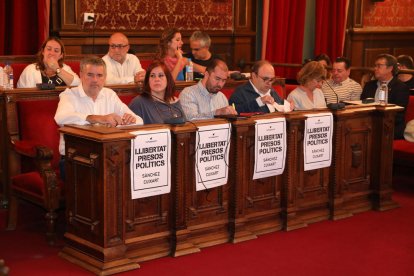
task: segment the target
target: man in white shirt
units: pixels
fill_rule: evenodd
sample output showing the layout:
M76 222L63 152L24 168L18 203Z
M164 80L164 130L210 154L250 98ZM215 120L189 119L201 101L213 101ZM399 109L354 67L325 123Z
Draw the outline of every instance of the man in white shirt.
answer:
M59 95L60 99L56 113L54 118L57 124L61 126L65 124L77 124L82 125L99 123L114 127L118 125L139 124L143 124L142 119L131 111L126 104L122 102L114 91L108 88L103 87L106 79L106 69L105 62L100 58L91 57L81 61L80 68L80 73L81 83L78 87L68 88ZM65 154L65 147L63 135L61 135L59 147L59 152L63 157Z
M237 115L237 113L233 107L229 105L226 96L220 91L223 87L228 77L228 68L225 62L218 59L215 59L207 66L204 78L195 85L186 88L180 93L179 97L181 105L188 120L212 119L216 115Z
M124 84L135 83L143 81L145 76L145 71L142 67L138 58L135 55L127 53L130 48L128 38L123 34L118 32L111 35L109 39L109 47L108 54L103 57L107 67L107 73L106 84Z
M350 72L350 60L345 57L338 57L334 62L332 66L332 79L326 81L322 86L322 90L325 97L327 103L335 103L348 100L351 101L360 100L360 96L362 92L362 88L360 84L353 80L349 78Z

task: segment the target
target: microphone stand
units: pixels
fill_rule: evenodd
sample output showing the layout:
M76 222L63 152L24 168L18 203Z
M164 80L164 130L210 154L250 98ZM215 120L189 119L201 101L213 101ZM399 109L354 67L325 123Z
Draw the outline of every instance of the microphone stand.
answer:
M338 110L343 109L345 108L345 104L344 103L340 103L339 100L338 94L335 91L330 85L328 81L325 81L325 82L330 89L332 90L336 97L337 103L333 103L327 104L327 107L332 110Z

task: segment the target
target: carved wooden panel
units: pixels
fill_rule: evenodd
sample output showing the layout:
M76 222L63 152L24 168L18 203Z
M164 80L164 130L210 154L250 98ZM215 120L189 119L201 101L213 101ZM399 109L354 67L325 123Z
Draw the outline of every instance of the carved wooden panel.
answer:
M370 0L365 0L365 6L363 10L364 14L364 18L363 23L365 27L371 26L374 27L410 27L414 26L414 6L412 0L390 0L384 1L380 3L374 3Z
M372 144L372 120L368 117L355 119L347 120L344 126L345 141L344 145L346 149L341 153L343 161L342 166L343 170L342 183L342 192L346 194L347 193L368 192L370 190L371 170L370 164L371 162L370 157L372 154L371 148Z
M393 53L394 56L397 57L400 55L408 55L412 57L414 57L414 48L412 47L397 47L399 48L394 48Z
M153 30L161 30L171 27L175 27L184 30L204 29L209 30L231 30L233 17L232 6L232 0L215 1L211 0L186 1L182 2L171 0L158 1L144 0L137 1L121 0L116 1L96 0L83 1L77 0L79 7L79 13L90 12L94 12L96 16L96 28L100 30L132 30L136 31Z

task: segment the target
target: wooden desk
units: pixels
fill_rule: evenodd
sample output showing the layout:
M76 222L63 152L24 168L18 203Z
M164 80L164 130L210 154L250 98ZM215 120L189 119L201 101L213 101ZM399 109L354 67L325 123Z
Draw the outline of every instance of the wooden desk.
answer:
M395 114L402 108L391 105L385 107L379 106L347 107L343 110L333 111L334 123L332 166L304 172L303 140L306 115L321 111L309 111L261 115L243 120L232 121L232 137L229 162L229 182L225 185L212 189L207 196L204 191L196 192L194 163L196 126L209 124L226 123L223 119L210 120L179 126L168 126L172 134L172 192L168 194L141 199L131 200L129 173L130 140L132 135L121 129L84 126L66 126L60 130L65 134L67 153L67 192L67 220L66 245L60 254L64 258L98 274L110 274L137 268L139 262L164 256L178 256L197 252L204 247L226 242L235 243L254 238L261 234L283 229L287 231L307 226L314 222L329 219L338 220L366 210L386 210L399 206L392 199L392 146ZM255 119L283 117L287 120L287 154L285 172L281 175L252 181L254 159L254 135ZM138 127L138 129L152 129L167 126L157 125Z
M58 87L54 90L40 90L36 88L21 88L10 90L0 90L0 126L1 130L0 145L1 153L0 168L0 192L2 196L0 206L8 206L8 182L11 176L18 174L20 171L20 161L10 148L10 141L21 140L18 105L17 103L22 101L31 102L35 105L37 101L49 100L58 102L59 94L67 87ZM139 93L136 84L130 84L126 85L114 85L106 86L112 89L123 99L131 99ZM247 81L240 81L228 80L224 88L233 89L239 85ZM175 90L180 91L188 86L196 84L196 82L177 82ZM55 110L51 110L49 116L53 121ZM284 78L279 80L280 85L284 84ZM57 149L55 151L57 155Z

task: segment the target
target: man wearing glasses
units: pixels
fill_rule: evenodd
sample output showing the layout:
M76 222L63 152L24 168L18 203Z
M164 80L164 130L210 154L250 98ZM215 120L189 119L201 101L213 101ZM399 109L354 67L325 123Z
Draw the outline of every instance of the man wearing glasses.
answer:
M275 79L275 72L273 66L268 61L263 60L255 62L252 67L251 80L246 83L237 87L229 100L230 105L234 105L238 113L245 113L258 112L267 113L276 111L274 104L283 105L284 101L277 93L272 86ZM291 104L291 109L293 109L293 104Z
M113 33L109 39L109 49L108 54L103 57L107 67L107 75L106 84L122 84L137 83L143 81L145 76L145 71L142 67L138 58L135 55L127 53L130 48L128 38L124 34L120 33Z
M387 54L381 54L376 57L374 69L375 80L369 82L365 85L360 99L373 98L378 99L378 91L383 83L387 84L388 88L388 103L395 104L404 107L404 111L398 112L396 115L395 122L394 139L403 139L403 134L405 126L405 110L408 104L409 96L409 88L397 78L396 75L398 69L397 60L394 56Z
M210 36L206 33L201 31L196 31L192 33L190 39L190 43L191 53L185 54L184 56L191 59L194 65L194 79L202 79L206 68L214 59L220 59L220 57L210 52L209 48L211 44L211 40Z

